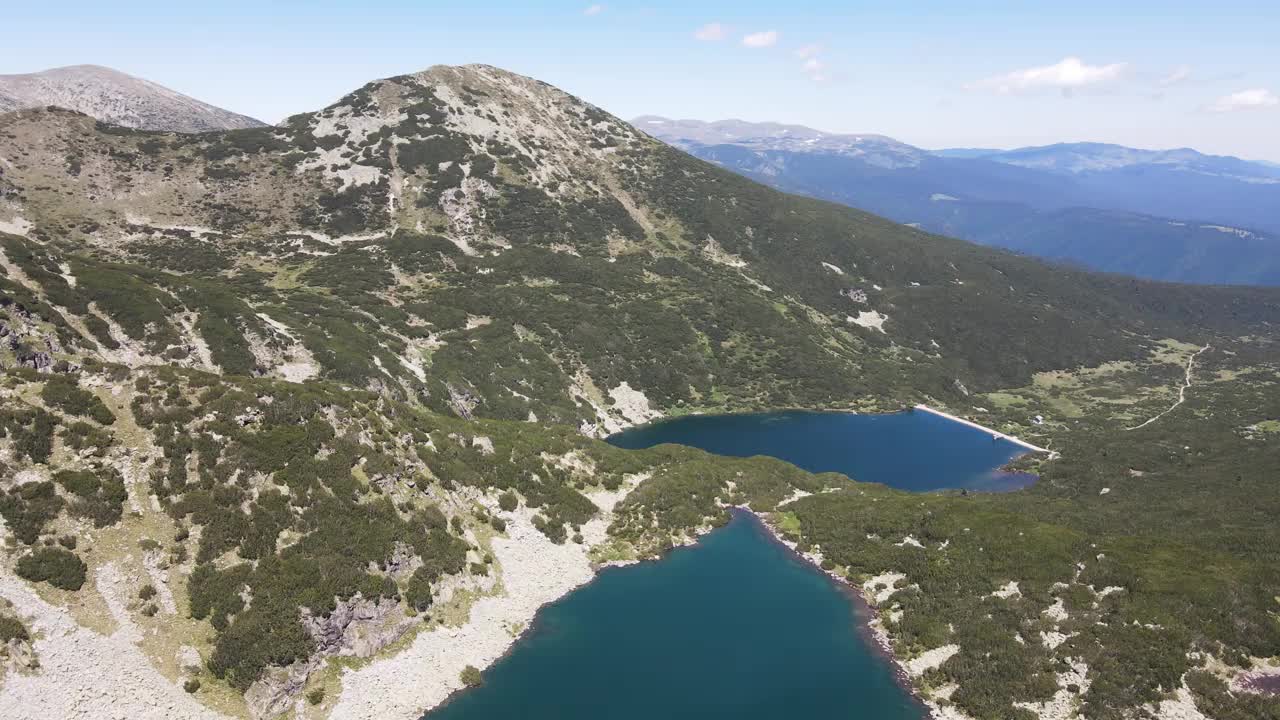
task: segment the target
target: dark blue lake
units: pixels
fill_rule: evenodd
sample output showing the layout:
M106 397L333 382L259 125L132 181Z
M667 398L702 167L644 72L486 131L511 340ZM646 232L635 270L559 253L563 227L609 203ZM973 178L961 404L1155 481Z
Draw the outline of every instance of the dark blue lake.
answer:
M756 720L842 718L850 720L922 720L923 708L895 682L890 664L858 629L864 611L826 577L772 539L754 517L743 513L693 546L675 550L657 562L604 570L595 581L541 610L534 630L508 655L485 672L485 686L456 695L447 705L427 715L427 720L705 720L712 717Z
M1001 472L997 469L1026 450L1004 439L993 439L990 433L923 411L870 415L827 412L790 411L756 414L688 416L630 429L610 437L607 441L621 448L640 449L664 443L684 444L722 455L741 457L765 455L781 459L812 472L838 472L860 481L880 483L909 491L927 491L948 488L998 492L1026 486L1033 478L1025 474Z
M483 687L456 695L447 705L427 715L427 720L655 720L726 718L753 720L841 718L851 720L922 720L926 712L895 680L892 667L860 629L865 611L841 587L773 540L753 516L738 512L727 526L705 536L694 546L675 550L657 562L604 570L596 580L541 610L532 631L486 672ZM731 456L772 455L812 471L835 471L862 480L918 491L952 488L1007 490L1027 484L1026 477L1001 473L996 469L1024 451L1013 443L931 414L919 411L887 415L798 412L680 418L630 430L608 439L621 448L642 448L676 442Z

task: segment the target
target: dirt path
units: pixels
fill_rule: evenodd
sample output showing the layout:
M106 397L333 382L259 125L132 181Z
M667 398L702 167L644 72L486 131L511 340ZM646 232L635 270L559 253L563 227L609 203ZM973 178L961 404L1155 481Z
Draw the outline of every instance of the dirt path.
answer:
M1206 345L1190 356L1186 365L1184 384L1179 390L1179 396L1177 401L1167 409L1138 425L1126 428L1126 430L1134 430L1139 429L1157 420L1175 409L1185 401L1185 393L1192 385L1192 374L1194 362L1197 356L1210 349L1211 345Z

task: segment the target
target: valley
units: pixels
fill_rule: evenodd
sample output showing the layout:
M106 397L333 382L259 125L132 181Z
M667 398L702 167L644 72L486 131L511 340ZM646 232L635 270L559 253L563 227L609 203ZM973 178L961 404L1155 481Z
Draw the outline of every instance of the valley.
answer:
M1175 285L1069 269L907 227L856 209L779 192L668 147L601 109L543 83L487 65L445 66L368 83L325 108L274 126L195 134L129 129L56 107L0 113L0 517L4 518L0 616L18 624L0 685L0 715L95 718L105 700L127 717L417 717L495 666L543 607L590 582L605 565L658 558L717 529L734 534L731 507L748 506L817 566L863 591L888 652L910 669L910 690L943 718L1125 718L1189 708L1209 718L1254 718L1277 712L1272 694L1235 690L1246 673L1270 673L1280 657L1275 471L1280 464L1279 290ZM624 451L603 438L666 417L797 409L881 413L923 404L1047 449L1012 463L1040 479L1016 493L910 492L764 457L728 458L672 444Z

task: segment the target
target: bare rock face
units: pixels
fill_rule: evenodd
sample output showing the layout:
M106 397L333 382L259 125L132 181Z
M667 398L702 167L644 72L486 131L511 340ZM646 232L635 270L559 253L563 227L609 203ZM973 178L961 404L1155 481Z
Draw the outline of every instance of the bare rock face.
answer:
M417 568L424 564L412 546L398 541L393 548L392 555L387 561L383 570L390 576L396 579L407 580ZM412 486L412 480L409 485Z
M287 711L304 690L309 675L323 665L326 656L336 655L370 657L402 636L415 622L406 616L397 600L386 598L369 600L357 595L336 605L335 610L326 616L314 616L304 609L301 620L307 632L316 643L316 651L309 659L298 661L286 667L271 667L245 694L246 703L253 718L271 718Z
M0 658L3 662L5 670L9 672L21 672L38 668L39 664L32 644L28 640L10 639L6 645L0 645Z
M393 599L383 598L367 600L358 595L350 599L337 604L337 608L327 616L317 617L304 612L303 622L308 633L316 643L318 652L322 654L336 654L368 657L400 637L408 628L412 622L405 617L399 603Z
M30 74L0 75L0 112L37 107L56 106L80 112L107 123L140 129L185 132L189 133L261 127L263 122L207 104L157 84L108 68L90 65L79 65L52 69Z
M19 307L14 307L11 311L11 315L16 317L19 324L13 327L0 322L0 347L13 352L17 365L42 372L51 370L55 363L51 354L32 347L30 342L56 352L59 348L56 338L40 333L32 315Z
M54 360L48 353L36 351L20 353L16 359L19 365L34 370L43 371L50 369L54 364Z
M323 658L316 654L309 660L296 662L286 667L270 667L264 673L261 679L254 683L245 694L245 700L251 716L256 719L271 718L279 716L287 711L301 693L310 674L322 664Z

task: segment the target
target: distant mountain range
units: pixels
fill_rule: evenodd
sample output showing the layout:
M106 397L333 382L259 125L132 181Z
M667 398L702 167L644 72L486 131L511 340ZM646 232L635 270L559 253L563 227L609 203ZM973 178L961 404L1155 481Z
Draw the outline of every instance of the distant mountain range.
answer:
M109 68L93 65L76 65L27 74L0 75L0 112L37 107L56 106L81 112L102 121L131 128L183 132L187 133L250 128L266 126L262 121L213 106L149 81Z
M862 208L927 230L1092 268L1172 281L1280 285L1280 167L1183 149L1158 151L1092 143L1064 144L1008 150L982 149L924 150L881 135L827 133L801 126L733 120L710 122L644 116L634 120L637 127L692 154L778 188Z

